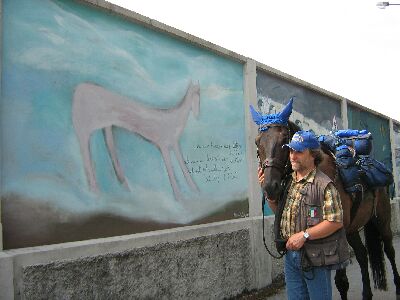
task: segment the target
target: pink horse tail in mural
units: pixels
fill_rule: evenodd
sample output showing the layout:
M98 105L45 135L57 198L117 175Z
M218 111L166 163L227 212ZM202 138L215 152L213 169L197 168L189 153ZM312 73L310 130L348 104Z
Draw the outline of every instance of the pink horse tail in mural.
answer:
M200 85L190 82L185 95L180 103L174 107L166 109L151 108L92 83L81 83L75 89L72 107L72 121L79 141L85 172L90 190L97 193L98 189L90 149L90 137L95 130L102 129L104 134L105 140L113 165L114 170L120 183L129 189L124 173L117 158L112 131L112 126L120 127L139 135L156 146L160 151L166 167L170 183L176 200L181 200L182 196L173 169L170 153L174 153L184 176L188 184L193 191L199 191L186 166L179 145L179 139L186 125L191 110L194 116L198 117L200 105Z

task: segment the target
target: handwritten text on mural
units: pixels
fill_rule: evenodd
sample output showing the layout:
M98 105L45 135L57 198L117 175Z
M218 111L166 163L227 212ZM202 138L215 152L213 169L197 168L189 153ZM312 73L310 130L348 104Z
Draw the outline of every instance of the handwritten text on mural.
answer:
M238 170L237 166L243 162L243 149L242 145L235 141L228 144L221 144L213 142L195 145L192 157L188 154L185 158L185 163L188 167L189 173L202 176L206 183L216 183L238 180Z

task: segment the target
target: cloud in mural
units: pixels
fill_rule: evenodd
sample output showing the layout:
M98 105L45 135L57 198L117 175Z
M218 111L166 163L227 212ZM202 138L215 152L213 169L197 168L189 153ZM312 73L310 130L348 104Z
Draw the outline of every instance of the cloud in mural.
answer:
M236 90L219 85L215 84L211 84L207 87L202 89L203 95L207 97L207 98L211 98L216 100L220 99L236 94L242 91Z
M117 70L125 78L138 77L149 84L154 84L152 78L143 66L139 63L134 54L129 52L113 43L112 35L118 34L112 31L107 35L103 33L100 34L94 26L76 15L67 12L56 5L52 5L56 15L54 19L57 25L51 24L47 27L40 26L39 31L43 39L27 48L22 49L21 53L13 53L14 60L42 70L53 71L59 70L63 71L84 72L88 75L95 75L99 73L97 61L102 61L102 69L107 70L115 69L115 65L122 66ZM27 32L32 31L32 35L27 36L36 36L35 28L34 24L30 24L19 22L17 25L24 28ZM145 47L143 38L138 38L137 34L131 33L136 47ZM87 47L88 43L98 45L98 47ZM114 59L101 59L106 57L111 57ZM50 47L42 47L48 43ZM75 34L79 31L79 35Z
M26 36L41 37L31 42L29 48L22 48L20 52L12 54L14 61L45 71L63 71L77 73L89 78L101 76L106 81L111 71L113 75L113 86L117 89L125 89L127 80L143 83L155 93L165 94L166 89L178 95L182 86L187 85L189 77L195 77L200 80L206 78L210 81L218 77L218 73L210 62L210 57L199 52L193 57L188 57L184 50L161 44L156 40L132 30L116 27L111 30L102 30L102 24L93 25L78 15L69 12L63 8L61 4L49 3L55 14L51 22L47 22L47 28L41 23L36 26L40 29L36 31L34 24L23 21L15 21L17 26L24 29ZM220 99L231 95L237 92L215 84L206 89L202 90L205 96L216 99ZM167 84L153 78L160 75L148 69L148 63L159 66L157 71L165 73L167 77L176 76L175 85ZM162 67L166 61L173 62L173 66ZM180 73L187 74L187 78L175 75Z

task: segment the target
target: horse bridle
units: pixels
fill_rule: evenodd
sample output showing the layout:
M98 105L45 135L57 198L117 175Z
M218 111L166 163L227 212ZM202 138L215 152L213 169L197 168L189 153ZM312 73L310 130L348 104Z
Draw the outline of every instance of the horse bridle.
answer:
M284 178L289 172L290 166L289 161L290 163L289 156L287 159L285 163L278 159L274 158L267 157L262 163L258 152L257 150L257 154L260 166L263 172L268 167L274 167L280 170L284 170ZM265 124L261 126L260 126L259 130L260 132L265 131L272 127L283 127L287 129L288 131L288 139L286 143L285 144L289 143L290 139L291 131L289 126L281 124Z

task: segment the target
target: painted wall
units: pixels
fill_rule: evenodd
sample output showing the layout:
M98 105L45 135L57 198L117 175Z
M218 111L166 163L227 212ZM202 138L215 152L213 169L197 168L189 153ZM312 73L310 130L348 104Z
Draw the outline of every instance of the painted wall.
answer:
M242 64L152 30L79 2L62 0L5 0L3 4L2 103L1 113L3 136L2 188L1 193L4 248L6 249L125 234L242 217L248 215L247 183Z
M326 96L303 87L271 75L265 72L257 71L257 87L258 109L264 113L274 113L280 110L283 105L287 104L289 99L294 96L293 112L291 116L290 120L298 125L304 130L308 130L312 129L317 135L326 134L332 129L332 122L335 117L338 129L343 129L343 123L341 113L341 106L339 101L330 98Z

